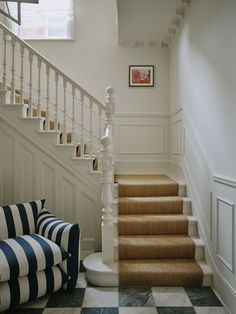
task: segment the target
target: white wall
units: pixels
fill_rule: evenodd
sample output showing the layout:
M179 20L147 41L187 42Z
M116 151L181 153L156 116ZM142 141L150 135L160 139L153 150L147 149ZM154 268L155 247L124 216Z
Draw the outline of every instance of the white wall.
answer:
M75 41L31 41L30 43L44 54L66 73L76 80L79 84L90 92L101 101L104 101L106 86L113 86L116 91L116 112L167 112L168 96L168 54L166 50L151 48L127 48L118 46L117 41L116 10L116 1L112 0L76 0L76 20ZM155 67L156 83L154 88L128 88L128 64L153 64Z
M190 11L181 30L172 44L170 51L170 79L171 143L171 174L181 175L181 169L188 185L188 195L192 198L193 206L193 214L198 217L200 234L205 243L208 262L212 268L214 276L214 287L232 314L236 314L236 245L235 236L236 217L235 213L236 195L236 147L235 143L236 125L235 121L236 113L236 98L235 94L236 82L236 64L235 60L236 46L235 30L236 26L236 2L232 0L193 0Z
M236 64L235 60L236 50L236 39L235 35L236 21L236 1L232 0L204 0L196 1L193 0L189 17L184 25L182 31L171 48L170 59L170 110L172 111L178 106L183 105L185 110L189 115L191 121L204 150L208 161L213 171L225 176L236 177L236 147L235 143L236 125L235 121L236 113Z

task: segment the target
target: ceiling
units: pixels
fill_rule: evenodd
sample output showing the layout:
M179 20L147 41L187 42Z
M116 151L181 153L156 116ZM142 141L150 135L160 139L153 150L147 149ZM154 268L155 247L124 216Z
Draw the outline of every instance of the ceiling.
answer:
M171 24L171 22L175 15L180 0L117 0L118 20L118 40L119 44L127 46L139 47L143 46L148 47L160 47L165 37L168 33L168 29Z

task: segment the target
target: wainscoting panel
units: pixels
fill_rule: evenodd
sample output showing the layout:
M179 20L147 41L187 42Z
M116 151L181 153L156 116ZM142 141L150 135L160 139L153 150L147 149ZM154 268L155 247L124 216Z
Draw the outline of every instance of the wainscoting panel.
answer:
M43 161L42 163L41 161L41 190L42 195L46 200L46 207L52 209L56 208L55 199L56 199L55 194L56 182L56 178L55 169L50 164Z
M182 125L182 119L180 119L171 123L171 153L177 155L181 155L182 153L183 134Z
M217 255L220 260L229 268L231 272L235 273L235 204L227 200L217 196L216 200L217 208L216 206L217 214L216 212L217 222Z
M119 141L118 144L118 154L165 154L165 149L164 145L165 141L165 128L163 124L158 125L156 124L133 124L118 124L118 137Z
M115 115L115 128L114 149L116 165L115 172L120 173L134 172L137 173L153 173L153 171L157 173L162 173L166 172L167 167L166 167L169 156L169 114L147 113L120 113Z
M20 167L21 173L20 177L21 179L20 191L21 199L26 200L24 201L30 200L35 198L35 173L36 169L35 160L35 153L26 146L27 145L21 144L20 152L20 157L21 163Z
M13 124L9 125L7 121L1 119L0 136L0 141L1 147L0 154L1 166L0 171L1 178L0 182L1 200L1 205L12 204L22 202L27 202L36 199L46 199L45 207L54 214L68 222L77 223L81 224L81 242L85 251L101 250L101 245L100 229L101 223L101 189L99 184L100 176L88 172L88 162L78 161L73 160L70 156L71 149L69 148L68 156L49 141L51 141L50 135L45 138L35 130L35 125L28 125L27 132L24 133L25 122L21 120L17 116Z
M1 203L4 204L9 204L11 201L13 197L14 193L14 185L15 155L15 140L14 136L1 127L0 129L0 142L1 168Z

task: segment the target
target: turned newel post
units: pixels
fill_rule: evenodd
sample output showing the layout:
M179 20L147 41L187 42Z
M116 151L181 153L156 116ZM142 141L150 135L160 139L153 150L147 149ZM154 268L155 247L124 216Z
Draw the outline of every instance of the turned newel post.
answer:
M102 196L101 198L103 206L102 227L102 254L103 262L114 262L114 248L113 244L114 232L112 208L113 198L113 181L114 183L113 174L114 174L113 165L113 124L114 106L115 108L113 94L114 96L114 90L110 87L106 89L105 108L106 116L105 131L105 135L101 139L101 145L100 166L102 173Z

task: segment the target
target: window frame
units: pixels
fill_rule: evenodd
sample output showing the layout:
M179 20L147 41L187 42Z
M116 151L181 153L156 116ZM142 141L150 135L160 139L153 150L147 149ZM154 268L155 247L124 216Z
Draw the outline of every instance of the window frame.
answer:
M21 37L24 41L75 41L75 23L76 13L75 15L76 10L75 5L76 7L76 1L74 0L72 0L73 6L73 21L71 24L72 27L71 28L72 30L70 35L72 36L68 37L47 37L41 38L33 37L25 38L25 37L20 35L20 31L17 29L21 26L19 25L18 25L12 21L10 21L11 28L17 36Z

